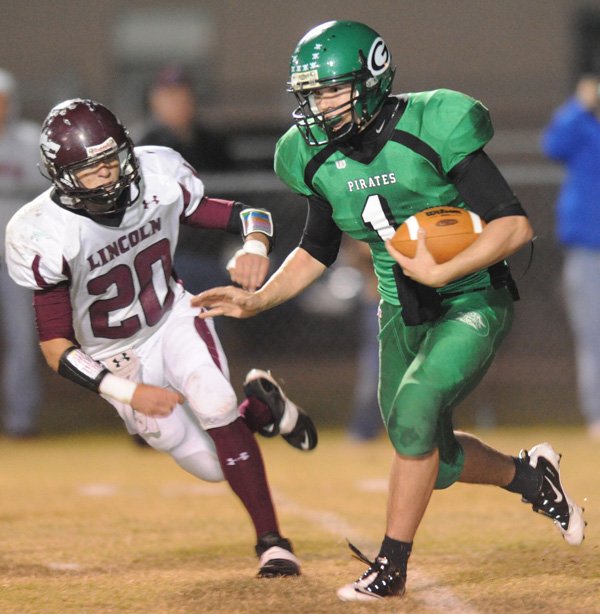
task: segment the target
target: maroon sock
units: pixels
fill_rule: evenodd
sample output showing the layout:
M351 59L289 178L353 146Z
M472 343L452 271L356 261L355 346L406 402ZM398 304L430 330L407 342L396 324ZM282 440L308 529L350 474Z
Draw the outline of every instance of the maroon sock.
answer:
M256 397L247 397L240 405L239 410L240 414L243 416L249 429L253 432L257 431L261 428L270 424L273 423L273 415L268 405Z
M206 430L215 443L217 454L226 479L234 492L246 508L252 520L258 537L269 532L278 532L278 526L260 450L254 437L243 419L239 418L232 423L225 426Z

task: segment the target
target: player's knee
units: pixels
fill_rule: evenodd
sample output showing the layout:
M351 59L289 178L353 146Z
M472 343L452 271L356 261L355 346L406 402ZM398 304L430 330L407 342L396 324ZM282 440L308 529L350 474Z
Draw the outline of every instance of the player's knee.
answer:
M172 455L177 464L186 471L202 480L212 482L219 482L224 480L224 475L216 454L206 450L202 450L183 457L179 457Z
M151 437L147 440L155 449L165 452L171 456L179 466L193 475L203 480L213 482L223 481L224 477L212 441L200 428L197 422L188 419L182 407L178 407L170 417L159 421L160 433L159 437Z
M464 467L464 453L461 447L457 446L455 453L452 459L440 459L440 463L438 473L434 487L436 489L443 489L447 488L459 480L459 479Z
M395 449L400 455L408 457L421 457L430 453L436 446L435 437L436 423L429 424L425 421L405 420L402 415L392 414L387 423L387 429L389 437Z
M429 444L422 441L413 441L409 443L402 439L402 434L400 438L394 437L390 432L390 439L397 453L401 456L409 458L420 458L429 455L435 447L435 444Z
M427 455L436 447L436 433L443 404L442 395L432 387L427 387L427 393L423 394L423 387L408 383L402 386L400 392L392 402L392 409L387 417L386 426L390 438L397 452L403 456L416 457Z
M156 433L150 433L149 435L141 434L151 447L159 451L170 453L171 450L175 449L182 444L186 437L186 426L182 421L177 419L176 412L180 412L181 408L177 408L168 418L157 419L159 431Z
M189 405L204 430L225 425L233 421L238 415L237 399L233 388L215 387L207 386L206 376L193 374L186 383L184 394Z

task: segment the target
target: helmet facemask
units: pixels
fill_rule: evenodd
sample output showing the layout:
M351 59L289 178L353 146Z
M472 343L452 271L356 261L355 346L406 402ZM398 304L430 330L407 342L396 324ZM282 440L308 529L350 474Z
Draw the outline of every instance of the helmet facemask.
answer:
M293 113L293 119L308 145L323 145L344 140L365 129L381 109L390 92L395 70L391 64L391 56L384 40L374 31L360 22L327 22L313 29L298 43L291 60L291 76L287 90L295 94L299 105ZM338 107L320 112L314 100L314 91L341 85L351 85L351 99ZM347 118L346 122L340 127L340 121Z
M140 181L139 169L132 142L126 130L115 116L104 106L91 100L73 99L60 104L53 108L44 123L40 143L42 163L46 175L53 183L62 206L69 209L82 210L94 216L110 215L125 209L139 196L139 190L132 196L132 186ZM86 187L77 176L83 170L92 168L102 163L112 165L111 180L114 176L115 162L118 167L118 176L109 183L92 188Z
M309 145L321 145L346 139L360 130L366 120L359 112L364 106L361 101L359 82L361 77L352 74L348 78L343 77L319 82L318 86L308 89L290 89L295 95L299 105L292 114L294 120L300 131ZM337 106L321 112L315 99L315 93L320 90L342 85L351 85L348 100ZM340 126L346 116L348 120Z
M128 206L131 202L130 198L123 199L124 193L139 177L139 172L130 145L126 143L119 147L115 147L98 155L91 157L84 161L67 166L60 170L52 179L54 183L65 196L71 201L70 208L83 209L93 215L102 215L111 214ZM83 186L77 176L78 172L87 168L91 168L103 162L109 163L114 159L118 160L119 175L116 181L93 188Z

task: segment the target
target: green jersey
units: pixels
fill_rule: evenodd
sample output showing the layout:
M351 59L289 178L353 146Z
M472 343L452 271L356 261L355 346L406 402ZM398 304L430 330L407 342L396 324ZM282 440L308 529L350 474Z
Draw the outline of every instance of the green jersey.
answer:
M383 120L378 134L379 116L369 128L369 144L352 150L352 143L340 145L308 146L295 126L289 129L278 142L275 154L275 172L293 191L308 197L314 196L329 203L334 224L343 232L370 245L380 294L385 301L398 306L399 302L393 271L394 261L386 251L384 241L392 237L396 228L410 216L426 208L441 205L467 208L458 191L446 174L468 155L482 148L492 138L493 130L488 111L480 102L455 91L441 89L389 98L380 116L386 111L391 121ZM482 270L452 283L440 290L445 293L491 287L491 278L488 270Z

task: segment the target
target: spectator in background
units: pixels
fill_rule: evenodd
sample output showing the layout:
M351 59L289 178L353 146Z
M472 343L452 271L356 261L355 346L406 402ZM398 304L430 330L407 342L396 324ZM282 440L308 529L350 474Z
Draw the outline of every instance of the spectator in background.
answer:
M558 198L557 209L557 232L559 241L564 247L564 262L563 275L566 305L575 343L577 375L580 403L592 438L600 442L600 310L598 306L600 302L600 115L599 76L586 74L579 80L574 95L558 109L545 131L542 144L545 154L564 165L567 173Z
M137 140L136 145L157 145L169 147L181 154L197 171L218 171L231 169L233 161L229 153L227 141L224 136L211 131L200 122L198 115L199 104L192 81L180 66L167 66L159 72L148 93L148 103L150 114L150 125L147 131Z
M375 439L382 430L382 421L377 397L379 362L378 335L378 317L379 295L377 289L377 280L373 272L371 254L368 245L359 241L348 240L343 243L343 255L347 263L361 273L363 280L363 286L359 302L358 327L359 343L357 372L353 394L352 412L347 430L349 437L354 441L363 442Z
M37 340L33 324L33 312L30 292L20 287L11 280L3 262L0 268L0 305L2 321L3 354L2 375L3 397L2 425L5 435L14 438L24 438L36 435L40 403L40 377L37 360L38 355ZM16 82L12 74L0 68L0 219L3 245L6 224L19 207L26 203L45 186L45 182L37 167L39 160L39 125L19 119L16 97Z
M233 164L225 137L209 129L199 121L199 104L193 82L189 75L179 65L167 65L159 71L149 89L146 102L150 114L147 128L136 140L136 145L155 145L168 147L178 152L198 172L231 170ZM175 258L175 269L191 291L195 292L224 282L227 278L222 266L220 253L212 248L205 252L200 251L205 245L199 246L198 233L192 233L183 228ZM141 446L145 446L144 440L138 436L133 436L134 441Z
M199 104L191 77L178 65L168 65L159 71L149 89L147 100L150 115L148 127L136 140L136 145L156 145L170 147L179 153L199 173L223 171L232 170L234 163L229 153L229 146L225 136L209 129L199 119ZM200 244L197 233L188 232L188 228L182 230L175 260L175 267L179 276L184 280L189 290L195 292L223 283L228 279L222 267L223 256L211 241L215 239L207 238L208 244ZM210 190L210 178L205 183Z

